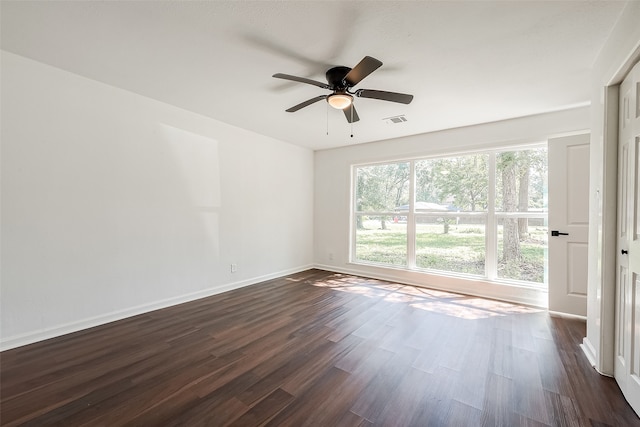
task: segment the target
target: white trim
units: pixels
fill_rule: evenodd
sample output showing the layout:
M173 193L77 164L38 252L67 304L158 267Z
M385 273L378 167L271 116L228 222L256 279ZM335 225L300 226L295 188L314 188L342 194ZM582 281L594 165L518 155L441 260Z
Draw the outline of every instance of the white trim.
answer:
M597 366L595 349L587 337L583 338L583 343L579 345L589 362L592 367L601 375L613 378L613 375L605 373L599 370Z
M491 180L487 190L487 208L485 220L485 274L488 280L492 280L498 277L498 265L499 261L498 248L498 219L496 216L496 187L495 183L496 179L496 155L494 153L488 156L488 173Z
M595 367L597 371L607 376L614 376L615 342L615 292L617 273L616 255L617 251L618 191L618 156L619 114L618 110L619 98L619 85L605 87L604 106L605 116L603 134L603 155L601 223L601 286L597 300L600 305L600 346L599 353L601 357ZM613 286L605 286L605 284L613 284Z
M414 214L416 217L431 218L448 217L452 218L461 217L485 217L488 215L488 211L435 211L433 212L417 212ZM405 211L401 211L400 213L407 212Z
M526 212L496 212L494 215L498 218L520 218L541 219L548 219L548 212L534 212L528 211Z
M409 203L407 215L407 269L416 269L416 231L415 196L416 180L415 161L411 161L409 164ZM410 240L409 236L414 236L414 238Z
M265 281L311 269L314 265L306 265L240 281L224 284L199 291L132 307L127 309L104 314L65 324L28 333L0 339L0 351L3 351L67 334L102 325L134 316L169 307L252 285Z
M549 310L548 313L553 317L558 317L562 318L579 320L586 321L587 317L585 316L562 312Z

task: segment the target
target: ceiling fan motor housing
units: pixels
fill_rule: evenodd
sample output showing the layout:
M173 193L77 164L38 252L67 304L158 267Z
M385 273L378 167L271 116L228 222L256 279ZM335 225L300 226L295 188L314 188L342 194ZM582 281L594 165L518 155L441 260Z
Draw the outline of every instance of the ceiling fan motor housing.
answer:
M329 69L326 73L326 79L332 90L337 91L345 91L349 86L345 80L345 76L351 71L351 68L343 66L339 66Z

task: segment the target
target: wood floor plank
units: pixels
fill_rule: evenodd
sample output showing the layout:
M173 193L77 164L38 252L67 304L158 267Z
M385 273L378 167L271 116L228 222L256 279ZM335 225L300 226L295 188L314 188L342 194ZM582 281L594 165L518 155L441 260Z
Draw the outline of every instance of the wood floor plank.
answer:
M280 360L277 358L271 358L251 371L261 376L261 379L238 395L238 399L249 405L263 398L279 388L290 378L298 372L304 371L308 366L311 360L318 358L318 355L324 353L331 347L336 346L333 342L326 340L319 339L311 346L305 348L294 357L289 356Z
M491 347L490 364L489 369L491 373L507 378L513 378L513 357L512 334L510 330L502 329L501 324L493 329L493 333L491 339Z
M455 401L454 397L456 386L460 381L461 372L442 367L432 374L430 379L431 383L429 388L422 386L420 402L413 414L408 425L445 425L450 415L451 408Z
M408 348L401 352L395 353L392 359L381 369L376 374L363 391L357 397L351 407L351 412L373 423L377 422L383 410L389 402L390 397L395 395L397 389L405 376L411 372L413 362L418 357L419 351L417 350Z
M370 421L357 415L352 412L347 412L341 416L332 427L369 427L374 425Z
M513 380L490 372L487 378L481 422L481 426L515 426L517 418L513 410L515 408L514 389Z
M515 402L514 408L515 412L529 419L538 421L544 424L549 424L549 420L539 367L537 361L536 353L520 348L515 348L513 353L514 359L514 365L518 368L514 370L513 383L514 398Z
M280 412L265 425L270 426L291 426L312 425L309 421L316 417L322 415L318 409L319 404L329 398L336 389L349 380L350 374L342 370L335 367L331 367L318 376L316 380L306 391L301 394L289 405Z
M482 412L476 408L467 405L456 400L453 400L450 405L448 414L442 424L448 427L458 427L481 426Z
M586 330L584 321L553 317L542 310L373 279L312 269L188 303L182 304L0 353L0 426L32 425L97 426L224 426L404 426L640 426L640 420L622 397L614 380L595 373L579 347Z
M574 393L566 371L554 343L546 339L537 339L539 351L537 353L537 363L539 368L542 385L545 390L565 396L572 396Z
M410 426L415 414L420 411L424 396L429 392L429 388L424 386L426 384L432 384L433 375L420 370L413 368L402 379L402 380L395 390L395 394L390 395L376 423L380 425Z
M574 404L573 400L568 397L549 391L545 391L545 395L550 421L550 425L566 427L579 427L587 424L588 420L580 418Z
M231 424L229 425L238 427L245 426L257 426L267 422L275 416L293 400L293 396L279 388L277 388Z
M330 341L331 345L323 348L319 353L306 364L304 369L299 369L283 380L282 389L288 392L295 396L300 396L317 381L318 377L334 366L335 362L349 352L354 347L363 341L360 337L350 336L337 343Z
M453 396L456 401L460 403L477 409L482 411L484 402L485 387L490 370L492 346L490 340L472 340L466 353L460 374L457 378Z
M137 385L120 391L107 399L92 404L90 410L88 409L67 420L70 424L77 425L85 424L106 425L117 425L129 421L135 417L135 413L127 414L120 413L120 409L129 405L135 405L137 414L152 411L165 402L172 401L182 393L193 393L189 390L191 385L202 380L231 361L222 361L214 356L210 356L210 359L179 367L168 368L164 374L160 374L143 382L136 381ZM145 392L140 394L140 387L144 387Z

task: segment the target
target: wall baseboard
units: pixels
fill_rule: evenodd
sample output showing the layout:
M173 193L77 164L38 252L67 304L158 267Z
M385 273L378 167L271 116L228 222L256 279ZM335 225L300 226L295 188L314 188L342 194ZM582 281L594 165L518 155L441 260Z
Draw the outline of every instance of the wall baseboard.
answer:
M588 317L581 315L577 315L569 313L554 311L549 310L548 313L552 316L570 319L573 319L586 321Z
M609 377L613 377L612 374L605 373L599 370L598 367L597 358L596 354L595 349L589 339L585 337L582 344L579 345L588 360L591 366L601 375Z
M204 298L236 289L257 284L265 281L311 269L315 267L311 264L264 275L241 281L229 283L199 291L125 309L108 313L74 322L15 336L0 338L0 351L4 351L75 332L109 323L156 310Z

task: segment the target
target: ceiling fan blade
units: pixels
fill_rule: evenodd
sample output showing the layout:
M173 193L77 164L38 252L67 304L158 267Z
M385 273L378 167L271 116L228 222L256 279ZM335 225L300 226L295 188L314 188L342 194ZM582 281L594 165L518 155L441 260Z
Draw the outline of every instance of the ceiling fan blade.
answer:
M356 92L357 97L376 99L394 102L405 104L409 104L413 99L413 95L391 92L375 90L365 89L361 89Z
M292 107L286 110L286 112L294 112L300 110L300 109L310 105L321 100L326 99L327 95L321 95L303 102Z
M351 123L356 122L360 120L354 105L353 106L353 102L350 107L345 108L343 111L348 122Z
M329 85L328 84L309 79L301 77L289 75L287 74L277 73L272 76L272 77L277 78L299 82L305 83L320 87L326 89L330 89Z
M384 64L380 61L370 56L366 56L345 76L345 80L349 85L350 87L354 86L378 68Z

